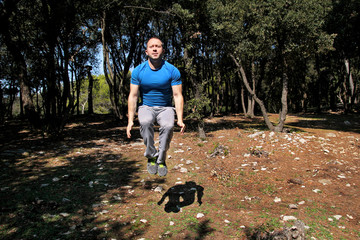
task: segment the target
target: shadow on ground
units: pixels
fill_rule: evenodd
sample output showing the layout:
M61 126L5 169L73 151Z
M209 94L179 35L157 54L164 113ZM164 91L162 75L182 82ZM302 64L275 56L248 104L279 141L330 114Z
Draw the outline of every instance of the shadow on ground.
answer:
M285 124L286 131L291 131L302 132L301 128L319 129L359 133L360 133L360 114L326 114L328 113L320 114L309 114L288 115ZM269 130L266 125L262 116L257 116L251 119L240 116L228 116L221 118L207 119L205 122L205 132L234 129L256 129L262 131ZM198 121L194 120L187 120L186 123L188 132L198 132ZM276 125L278 120L278 115L270 114L270 118L273 124Z
M188 206L194 203L195 201L195 197L197 197L197 201L200 206L202 204L202 200L204 189L202 186L198 185L194 182L193 181L189 181L184 184L176 185L172 187L163 195L161 199L158 203L158 205L160 205L168 198L169 198L167 204L166 202L164 210L169 213L170 212L179 213L180 209L186 206Z
M124 140L125 135L114 128L118 123L101 119L95 119L74 121L69 128L65 130L61 140L53 140L42 137L40 133L32 133L20 122L11 122L12 126L1 126L1 142L3 143L1 147L0 178L1 186L0 197L1 201L0 234L0 239L89 239L108 238L107 234L103 227L106 223L97 220L97 216L103 213L102 206L108 202L118 202L126 201L129 197L126 186L134 186L138 169L137 162L124 158L118 151L104 147L104 142L113 141L120 145ZM126 224L117 223L116 234L121 237ZM108 198L110 192L112 197Z

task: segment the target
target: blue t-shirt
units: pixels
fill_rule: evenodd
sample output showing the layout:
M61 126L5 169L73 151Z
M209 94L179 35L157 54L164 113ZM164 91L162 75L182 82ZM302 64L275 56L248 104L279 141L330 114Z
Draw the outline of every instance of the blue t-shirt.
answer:
M140 86L140 95L142 100L141 105L144 105L152 107L155 106L172 106L172 86L182 84L179 70L174 66L166 61L164 61L161 67L155 70L151 69L147 61L134 68L131 77L131 84L138 85Z

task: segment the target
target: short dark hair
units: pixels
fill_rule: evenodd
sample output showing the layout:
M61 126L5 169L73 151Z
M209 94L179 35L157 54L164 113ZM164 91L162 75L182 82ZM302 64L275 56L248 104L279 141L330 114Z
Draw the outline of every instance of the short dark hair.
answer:
M164 44L162 40L157 36L152 36L154 37L150 37L146 43L146 47L147 49L148 42L152 39L156 39L160 40L162 47L164 47Z

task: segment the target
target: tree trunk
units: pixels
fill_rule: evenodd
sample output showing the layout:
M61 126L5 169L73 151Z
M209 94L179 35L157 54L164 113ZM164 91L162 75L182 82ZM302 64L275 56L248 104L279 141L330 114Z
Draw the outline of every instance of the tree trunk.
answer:
M3 90L1 80L0 82L0 124L3 124L5 119L5 110L3 100Z
M247 79L245 72L242 66L240 61L237 61L233 54L230 54L230 58L231 57L238 68L238 72L240 79L241 77L243 81L245 86L250 94L254 97L255 101L259 104L265 122L267 126L271 131L275 131L275 127L274 126L271 122L267 114L267 111L264 104L263 104L262 100L260 100L252 90Z
M92 95L93 87L93 82L94 82L93 78L91 74L92 67L90 66L86 66L87 68L89 84L88 89L88 114L93 114L93 93Z
M108 46L107 43L105 34L106 30L106 13L104 10L103 15L101 21L101 34L102 38L103 56L103 67L105 79L107 83L109 86L109 90L110 100L113 110L114 115L118 118L121 118L121 114L118 108L116 86L117 88L116 80L117 76L116 75L116 69L113 70L111 66Z
M82 78L81 76L75 76L76 84L76 105L77 115L80 115L80 90Z
M203 122L205 121L201 120L198 122L198 128L199 138L202 139L206 139L206 134L204 128L205 123Z
M3 30L4 42L8 50L12 56L14 61L17 68L17 79L19 82L21 95L21 99L23 103L25 114L29 122L33 127L37 128L41 127L40 121L40 117L34 106L31 96L31 92L28 81L27 76L27 68L26 63L24 57L21 52L21 43L16 42L13 37L9 28L10 24L9 20L11 15L16 9L16 5L18 1L6 1L5 5L4 14L2 18L2 24Z
M349 59L345 58L344 61L346 71L346 75L348 80L349 86L349 105L350 105L349 108L350 111L354 103L355 95L354 93L355 91L354 83L351 71L350 63Z
M275 132L279 132L283 131L284 126L288 109L287 101L288 89L288 77L286 71L286 63L284 59L284 64L285 68L283 70L283 77L282 79L283 83L282 96L281 98L282 108L280 112L279 121L278 125L275 128Z
M244 88L245 87L241 86L241 102L243 110L243 113L245 117L247 116L245 103L244 96Z

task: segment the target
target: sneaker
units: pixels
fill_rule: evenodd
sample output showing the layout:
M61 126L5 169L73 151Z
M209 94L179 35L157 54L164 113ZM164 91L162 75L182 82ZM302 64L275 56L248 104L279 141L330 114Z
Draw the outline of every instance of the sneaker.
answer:
M158 170L158 164L156 162L157 158L155 157L153 158L148 158L147 169L150 174L156 174Z
M165 163L162 163L158 165L158 175L161 177L163 177L167 175L167 171L168 173L167 167Z

